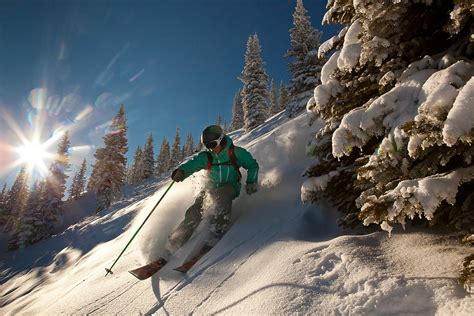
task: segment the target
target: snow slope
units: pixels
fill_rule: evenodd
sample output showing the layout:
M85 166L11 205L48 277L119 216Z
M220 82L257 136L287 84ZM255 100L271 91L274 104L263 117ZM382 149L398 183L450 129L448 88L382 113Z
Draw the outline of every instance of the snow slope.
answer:
M105 272L169 184L167 180L146 182L128 192L123 199L99 216L90 216L54 237L21 251L1 254L0 315L35 314L45 315L68 314L112 314L129 315L142 314L173 315L192 314L318 314L353 315L418 314L469 315L474 309L474 299L456 283L458 265L469 250L460 246L454 236L439 232L428 232L412 228L406 231L394 230L390 239L385 232L350 232L341 230L334 224L338 214L325 204L303 205L300 200L303 170L314 161L305 156L305 140L309 140L317 126L308 127L306 114L289 121L280 114L270 119L261 127L246 135L239 131L232 134L237 143L252 152L260 163L260 192L251 196L242 195L233 203L233 226L220 242L186 275L170 270L191 247L184 248L175 260L148 281L138 281L126 271L159 257L167 235L180 220L199 188L200 176L194 176L174 186L113 270L115 274L104 277ZM198 231L191 244L204 232Z

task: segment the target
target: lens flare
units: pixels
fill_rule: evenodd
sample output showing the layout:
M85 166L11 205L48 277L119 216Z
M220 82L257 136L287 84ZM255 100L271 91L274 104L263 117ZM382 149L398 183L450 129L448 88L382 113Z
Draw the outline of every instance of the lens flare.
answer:
M63 132L57 131L54 136L50 138L45 142L41 142L41 129L37 126L33 127L33 132L31 137L27 136L24 131L6 111L0 111L1 117L6 124L15 135L17 137L19 145L15 146L6 144L1 147L2 155L6 154L11 157L11 160L4 165L0 166L0 174L6 174L10 171L13 170L22 165L27 165L27 170L30 175L35 171L44 177L48 172L47 164L55 158L55 155L48 152L48 148L63 135Z
M47 172L46 160L51 158L54 156L47 151L47 147L44 143L40 143L36 140L31 142L28 141L21 146L15 149L19 156L19 163L23 164L27 164L30 170L37 170L41 172Z
M111 125L110 121L98 127L92 125L89 119L93 119L93 125L98 118L91 114L97 109L91 104L84 104L81 110L82 98L75 92L70 93L63 97L55 94L46 88L36 88L30 91L27 99L23 101L27 109L25 117L15 118L0 106L0 178L20 167L26 166L31 179L48 176L49 166L54 160L60 159L54 148L67 131L71 136L86 128L96 132L96 128L103 132ZM87 145L73 146L68 149L69 156L71 162L90 153L95 147ZM111 94L105 94L98 100L99 105L104 105L121 99L115 97ZM19 125L21 121L25 126ZM122 97L128 97L127 93Z
M89 114L93 112L93 107L91 105L87 105L84 110L83 110L78 114L74 120L76 122L77 122L83 119L89 115Z

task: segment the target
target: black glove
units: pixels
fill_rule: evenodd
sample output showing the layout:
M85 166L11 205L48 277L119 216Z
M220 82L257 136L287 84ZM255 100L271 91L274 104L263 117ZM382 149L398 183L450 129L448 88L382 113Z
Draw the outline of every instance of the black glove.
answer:
M184 180L185 178L185 176L184 171L178 168L179 169L175 169L172 173L172 177L171 175L172 180L177 181L175 182L180 182Z
M257 192L258 190L258 184L256 183L247 183L246 187L246 191L248 195L250 195Z

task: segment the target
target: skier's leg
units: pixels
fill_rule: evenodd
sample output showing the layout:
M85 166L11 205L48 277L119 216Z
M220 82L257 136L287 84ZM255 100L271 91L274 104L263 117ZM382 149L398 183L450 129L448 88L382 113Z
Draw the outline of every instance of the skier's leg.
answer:
M194 203L190 208L186 211L184 220L172 231L168 238L168 242L166 248L170 254L174 253L178 249L189 239L198 225L202 219L202 207L205 194L204 191L199 194Z
M212 219L211 224L211 238L207 244L212 247L217 241L221 239L224 234L228 231L231 217L232 202L235 197L235 190L231 184L218 188L214 189L209 192L214 203L215 209L215 213Z

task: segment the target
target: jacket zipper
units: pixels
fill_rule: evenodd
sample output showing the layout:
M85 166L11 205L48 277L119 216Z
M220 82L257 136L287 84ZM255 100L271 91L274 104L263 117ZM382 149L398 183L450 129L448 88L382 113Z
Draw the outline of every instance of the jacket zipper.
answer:
M221 166L220 161L217 155L216 156L218 162L219 168L219 175L220 183L222 183L222 164Z

